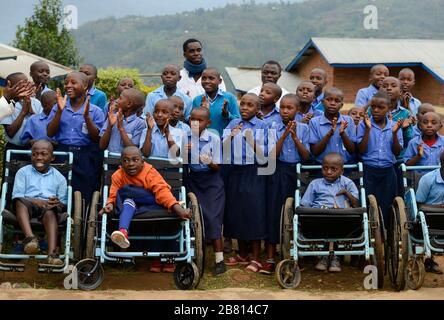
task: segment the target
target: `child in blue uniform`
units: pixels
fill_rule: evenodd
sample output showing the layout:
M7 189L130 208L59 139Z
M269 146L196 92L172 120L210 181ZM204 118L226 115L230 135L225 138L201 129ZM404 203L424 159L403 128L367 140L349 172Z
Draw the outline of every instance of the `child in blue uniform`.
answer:
M256 117L259 107L259 98L253 94L245 94L240 101L240 109L241 119L233 119L223 132L224 158L227 150L231 150L231 167L226 186L226 206L224 224L224 236L229 238L238 240L239 248L239 254L235 257L231 257L226 263L227 265L248 264L248 240L251 244L252 259L246 269L257 273L262 267L259 258L261 241L266 235L266 196L266 177L258 174L258 163L263 161L265 145L266 145L265 137L267 126L264 122Z
M105 93L94 86L95 82L97 79L97 69L94 65L90 64L84 64L80 67L79 71L87 75L88 79L88 94L90 97L90 103L98 107L104 112L107 102L107 98Z
M37 89L35 95L35 99L41 100L41 96L48 91L53 91L48 87L48 83L50 79L50 70L49 66L45 61L39 60L30 65L30 75Z
M64 86L66 94L64 99L58 91L58 103L52 110L49 116L48 121L47 133L48 137L53 138L58 142L58 150L73 152L74 157L72 183L73 191L80 191L87 204L90 202L93 192L99 189L103 155L99 148L99 132L104 123L104 115L101 109L90 102L89 95L87 98L88 78L84 73L78 72L71 72L65 79Z
M316 86L312 82L308 81L302 81L298 86L296 90L296 94L300 101L300 106L297 114L296 115L296 121L306 123L308 124L311 119L315 117L323 114L323 112L319 110L315 110L312 105L313 101L314 101L315 97Z
M296 186L297 179L296 172L296 164L302 162L309 160L310 156L309 149L309 129L306 124L296 122L295 118L299 105L299 98L294 94L288 94L281 98L280 107L280 121L273 124L269 131L274 133L274 141L277 141L275 148L275 159L272 150L269 155L269 161L276 161L276 168L275 173L267 177L267 189L266 234L266 247L267 259L262 265L260 272L266 274L273 274L275 267L276 244L280 243L280 221L281 209L287 197L293 196ZM271 141L269 147L271 150Z
M327 74L325 70L321 68L315 68L310 72L309 79L315 86L316 87L315 92L315 98L312 103L312 107L314 110L318 110L324 113L325 107L323 104L324 97L324 93L323 90L327 83Z
M416 115L417 118L416 125L413 126L413 137L421 137L422 133L421 131L420 124L422 121L422 117L427 113L431 112L435 112L435 109L433 105L429 103L424 103L419 106L418 111Z
M268 126L272 126L274 123L278 123L282 120L279 113L279 109L277 106L277 102L281 99L282 91L281 87L274 83L269 82L262 85L261 91L259 95L260 105L260 110L258 113L259 118L265 121Z
M422 132L422 136L414 137L409 143L406 151L404 155L404 160L407 166L428 166L439 165L440 154L444 148L444 137L438 133L442 126L441 120L438 114L430 112L421 117L421 121L418 125L420 126ZM420 170L423 173L428 171Z
M355 124L351 117L341 114L340 111L343 105L343 101L344 97L342 91L336 88L330 88L325 91L323 103L325 107L324 114L311 120L309 124L310 132L310 143L311 151L318 164L322 163L324 156L329 153L335 152L340 154L346 163L350 162L352 156L355 152L356 132Z
M204 220L205 232L205 240L212 240L215 256L215 263L214 274L218 275L226 271L223 254L222 229L225 201L224 183L220 172L222 161L222 151L220 137L215 133L207 129L210 124L210 113L208 109L201 107L192 110L190 118L191 123L196 126L188 137L190 142L187 147L188 151L189 172L186 180L187 190L195 194L201 206Z
M153 116L148 113L146 118L147 126L143 131L140 141L140 147L144 156L147 157L175 158L179 155L181 146L182 148L183 135L181 130L173 128L169 124L173 115L174 110L174 106L172 102L166 99L161 99L156 103Z
M192 100L187 94L177 87L177 84L180 79L180 72L177 66L173 65L168 65L163 68L161 76L162 86L152 92L148 94L145 105L143 114L145 114L148 112L153 115L155 104L161 99L167 99L174 96L181 98L184 104L184 109L185 119L189 119L190 114L192 106Z
M170 125L175 128L178 129L182 130L183 133L187 136L191 134L191 130L190 126L183 121L185 117L184 114L184 102L180 97L176 96L172 96L167 99L172 102L174 106L173 115L170 121Z
M370 79L370 84L368 87L360 89L357 93L355 101L355 105L361 107L366 107L371 99L379 90L382 85L384 79L389 76L389 69L385 65L379 64L373 66L370 70L369 81Z
M196 96L193 101L193 108L195 108L203 106L209 108L211 123L210 128L215 130L222 136L223 131L233 119L239 118L239 108L236 97L232 93L220 90L219 85L223 82L219 70L212 68L208 68L203 71L201 79L203 87L205 91L205 95Z
M21 142L25 145L31 144L37 140L47 140L55 143L55 141L47 136L47 121L52 109L57 102L57 97L56 93L52 90L46 90L41 96L41 102L43 110L41 113L32 115L26 123L20 138Z
M322 164L322 172L323 178L319 178L312 181L308 186L301 200L301 205L305 207L324 208L335 208L335 209L351 207L359 207L358 190L353 181L343 175L344 171L343 167L344 161L341 155L337 153L330 153L324 156ZM324 271L328 269L331 272L341 272L341 268L339 258L334 255L330 256L322 256L315 268L320 271Z
M115 112L113 111L114 107L113 105L108 113L108 118L100 132L100 148L103 150L108 149L110 152L119 153L127 146L139 146L142 133L146 126L145 120L137 116L137 112L144 104L144 94L140 90L132 88L124 90L117 101L116 105L119 111Z
M387 227L390 220L389 217L390 207L397 194L397 180L394 166L396 163L396 157L401 153L403 141L401 128L403 120L393 121L388 118L390 99L385 92L379 92L370 100L371 118L366 112L364 121L360 123L357 136L358 149L364 166L364 185L368 195L373 194L376 198L381 209Z
M401 94L402 106L407 109L411 112L413 116L416 116L418 112L418 109L421 103L417 98L413 97L412 90L415 84L415 75L414 71L409 68L403 68L399 73L398 78L401 84Z

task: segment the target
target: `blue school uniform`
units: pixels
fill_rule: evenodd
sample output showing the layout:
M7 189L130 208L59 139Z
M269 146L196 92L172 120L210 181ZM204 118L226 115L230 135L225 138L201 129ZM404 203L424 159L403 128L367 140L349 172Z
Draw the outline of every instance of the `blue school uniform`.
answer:
M266 241L271 244L276 244L280 243L280 219L282 206L287 198L294 195L297 185L296 164L302 161L296 147L290 134L284 141L281 152L277 157L275 172L271 175L267 176L267 188L266 192L267 196L266 225ZM298 138L305 148L309 151L309 129L307 125L299 122L296 127L296 133ZM281 121L277 123L269 129L276 135L271 140L276 143L282 136L286 129L286 125ZM270 142L269 151L273 147Z
M444 203L444 181L441 174L440 169L436 169L426 174L420 179L418 187L416 194L416 199L418 203L423 203L431 205L436 205Z
M355 100L355 105L361 107L365 107L373 97L379 90L378 88L377 88L372 84L365 88L361 88L357 93Z
M7 135L5 131L5 135L4 133L6 139L11 146L6 149L11 149L15 146L23 147L26 144L21 141L21 136L27 123L32 115L28 113L23 120L22 124L20 128L12 138ZM0 124L5 125L11 125L18 117L23 107L21 104L25 102L16 102L15 105L14 113L7 117L1 120ZM35 99L36 98L31 98L31 106L34 114L40 114L43 110L42 106L39 100Z
M324 151L319 155L315 158L318 163L322 163L324 156L329 153L334 152L341 154L343 158L345 163L349 162L352 156L346 149L343 143L341 136L339 135L340 125L341 121L345 121L349 124L345 132L348 138L354 143L356 142L356 128L353 119L349 116L340 114L338 118L336 130L334 134L330 139ZM310 134L310 138L309 143L312 145L319 143L328 133L332 127L332 122L323 115L318 117L314 118L309 122Z
M107 99L106 94L102 91L98 89L93 86L88 92L88 94L90 97L90 103L98 107L104 112L105 108L107 104Z
M423 143L424 150L424 154L416 165L417 166L431 166L440 164L440 155L444 147L444 137L438 134L437 140L432 147L428 146L427 144L423 142L422 137L416 137L412 139L409 143L406 151L404 155L404 162L406 162L412 158L417 154L417 149L419 144ZM422 170L419 172L428 172L428 170Z
M398 192L397 178L394 166L396 162L396 158L392 151L393 137L392 128L396 123L388 119L385 127L381 129L374 121L373 117L371 117L371 125L367 149L365 153L361 154L361 158L364 165L364 183L367 194L374 194L382 211L386 225L388 224L391 205ZM359 124L357 138L357 144L361 143L365 132L365 123L364 121ZM402 147L403 141L401 129L398 129L397 136L400 144Z
M222 228L225 204L225 193L223 179L220 171L214 171L200 160L199 156L205 154L209 156L214 164L222 164L222 147L219 135L206 129L199 136L190 134L187 139L193 146L191 151L188 155L189 168L189 172L186 180L187 190L195 194L202 209L205 229L205 238L209 240L218 239L222 238Z
M69 98L62 113L58 130L53 138L58 142L57 151L73 152L74 158L72 176L72 183L73 191L80 191L87 204L90 202L93 192L99 190L100 184L100 177L102 164L103 154L99 148L98 143L91 141L83 115L85 106L84 103L78 111L73 111ZM90 103L89 111L89 115L98 130L104 125L104 115L100 108ZM51 123L59 107L55 104L48 118L48 124Z
M226 179L226 203L224 221L224 236L228 238L232 238L240 240L257 240L266 238L266 195L266 176L258 175L258 169L253 152L250 146L245 147L246 142L241 133L231 140L232 165L229 174ZM240 123L244 123L241 129L242 133L248 128L253 130L255 139L259 145L265 145L262 149L266 149L266 140L261 137L267 126L265 122L255 117L249 120L237 119L232 120L224 131L224 140L230 134L231 130Z
M164 90L164 84L162 86L148 94L143 112L144 116L148 111L151 115L154 113L154 109L155 105L159 100L164 99L169 99ZM181 98L184 104L184 115L186 120L189 119L192 107L192 101L190 97L186 95L183 91L178 88L173 95Z
M265 115L264 114L263 120L270 128L273 124L281 122L281 118L278 107L275 105L273 109L269 114Z
M28 144L32 140L46 140L50 141L54 139L48 137L47 134L48 115L43 112L39 113L41 114L32 115L26 123L20 138L22 144L24 145Z
M134 145L139 146L143 130L146 128L146 121L135 114L130 115L130 116L123 119L123 127L127 133L128 137ZM116 123L112 129L110 138L109 143L107 148L110 152L121 153L124 147L123 141L120 134ZM101 130L99 134L101 138L108 127L109 123L110 122L106 121Z
M422 136L422 133L418 125L414 125L416 126L413 126L412 131L413 129L413 138L420 137Z
M313 118L312 119L319 116L323 115L324 113L323 111L317 110L315 109L311 106L307 113L301 114L303 113L297 112L295 117L295 121L300 122L302 122L303 118L308 114L311 113L313 114Z
M240 117L239 107L237 101L236 97L232 94L228 92L219 89L215 98L212 101L205 93L207 101L210 103L210 116L211 124L209 128L215 129L222 137L223 131L232 120ZM194 98L193 103L193 109L200 107L203 95L201 95ZM222 117L222 109L224 100L228 100L227 110L228 108L228 117Z
M12 194L12 199L20 198L24 198L48 200L51 196L56 196L63 204L67 204L67 182L65 177L56 169L50 166L46 173L41 173L35 169L32 165L27 165L18 170L15 176L14 184Z
M169 148L167 139L166 135L161 132L156 123L152 130L151 150L150 157L170 158L169 153ZM169 126L169 130L172 138L177 146L181 149L183 142L183 134L181 130L173 128L172 126ZM139 147L142 148L145 142L147 133L147 127L142 132L140 140L140 144Z
M315 98L311 105L311 106L314 110L318 110L322 112L322 114L325 110L325 107L322 102L325 96L324 92L322 92L319 96Z
M344 208L351 207L351 205L347 203L348 198L344 195L336 195L343 189L344 189L352 194L355 198L359 198L357 187L352 180L344 176L341 176L333 182L329 182L324 178L319 178L312 181L308 186L301 200L301 205L305 207L322 208L320 207L335 208Z
M409 101L409 107L412 114L413 115L416 117L417 114L420 106L421 105L421 101L416 98L412 97Z
M191 134L191 130L190 126L182 121L179 120L174 128L177 129L181 130L185 135L186 136L190 136Z

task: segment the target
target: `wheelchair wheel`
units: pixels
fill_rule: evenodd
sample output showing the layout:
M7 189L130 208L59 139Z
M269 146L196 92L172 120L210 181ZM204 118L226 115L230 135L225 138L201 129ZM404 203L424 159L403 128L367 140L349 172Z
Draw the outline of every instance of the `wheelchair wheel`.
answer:
M76 262L77 261L81 260L82 256L82 219L83 215L82 198L81 193L77 190L74 194L73 217L73 231L72 236L73 258Z
M293 227L292 223L293 219L294 211L294 198L291 197L287 198L285 203L282 207L280 221L280 250L281 260L286 259L290 259L290 252Z
M94 239L96 231L97 215L97 206L99 202L100 193L97 190L93 195L90 205L90 209L87 227L86 244L86 251L85 255L87 259L94 259L95 255L95 241Z
M415 290L421 288L424 282L425 276L425 272L426 274L424 263L422 259L418 257L414 257L409 259L406 270L406 279L407 285L410 289Z
M198 267L193 261L192 263L181 263L177 264L173 275L175 284L178 289L182 290L186 290L195 289L199 283L200 277Z
M276 268L275 273L275 277L280 286L285 289L293 289L297 287L300 283L301 279L301 275L300 270L296 261L287 259L279 262Z
M407 220L405 207L403 199L399 197L396 197L392 206L391 225L391 229L389 245L389 276L395 290L400 291L404 289L406 284L406 269L408 260L409 250L408 246L409 238L408 230L406 228L406 224Z
M368 205L369 213L370 226L371 234L371 245L374 250L374 254L372 257L372 263L377 267L378 279L378 288L383 288L384 282L385 261L384 258L384 246L382 238L382 224L380 219L381 215L376 199L373 195L369 195L368 198L369 207Z
M83 259L76 264L75 267L77 269L78 287L79 289L88 291L90 290L94 290L99 287L102 283L104 278L104 271L102 266L99 260L91 259Z
M188 195L191 204L190 207L192 211L192 222L193 226L192 227L194 231L195 243L195 255L194 260L199 272L200 277L203 276L204 270L205 255L204 236L204 229L202 213L196 197L194 193L190 192Z

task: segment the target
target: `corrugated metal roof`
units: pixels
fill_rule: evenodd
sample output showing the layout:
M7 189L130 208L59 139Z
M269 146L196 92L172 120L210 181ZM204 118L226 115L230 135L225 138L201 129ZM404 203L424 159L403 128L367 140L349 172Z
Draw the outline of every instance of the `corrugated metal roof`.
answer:
M363 65L373 65L379 63L383 63L387 65L421 65L442 82L444 82L444 40L403 39L362 39L340 38L312 38L297 55L293 61L287 66L286 70L291 71L298 65L303 57L310 54L310 49L316 48L331 66Z
M0 78L4 79L10 74L16 72L21 72L29 77L30 66L35 62L40 60L45 61L49 65L51 77L55 77L65 75L73 70L69 68L49 60L19 49L0 43Z
M261 72L260 68L254 68L250 67L246 68L240 67L226 67L225 69L233 85L236 90L242 92L246 92L253 88L261 85ZM278 84L285 89L290 92L295 92L296 88L301 81L301 79L295 74L284 71L282 71L282 75L278 81Z

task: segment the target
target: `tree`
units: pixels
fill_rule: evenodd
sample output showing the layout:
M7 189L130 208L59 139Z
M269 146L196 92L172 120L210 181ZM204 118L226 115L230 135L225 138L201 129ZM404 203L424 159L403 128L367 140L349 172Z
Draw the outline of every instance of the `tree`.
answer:
M78 67L80 59L73 36L65 27L62 23L63 17L62 0L40 0L40 3L34 7L34 13L31 18L26 18L24 26L18 26L16 33L16 40L11 44L15 47L32 53L53 61L66 66L73 67Z

